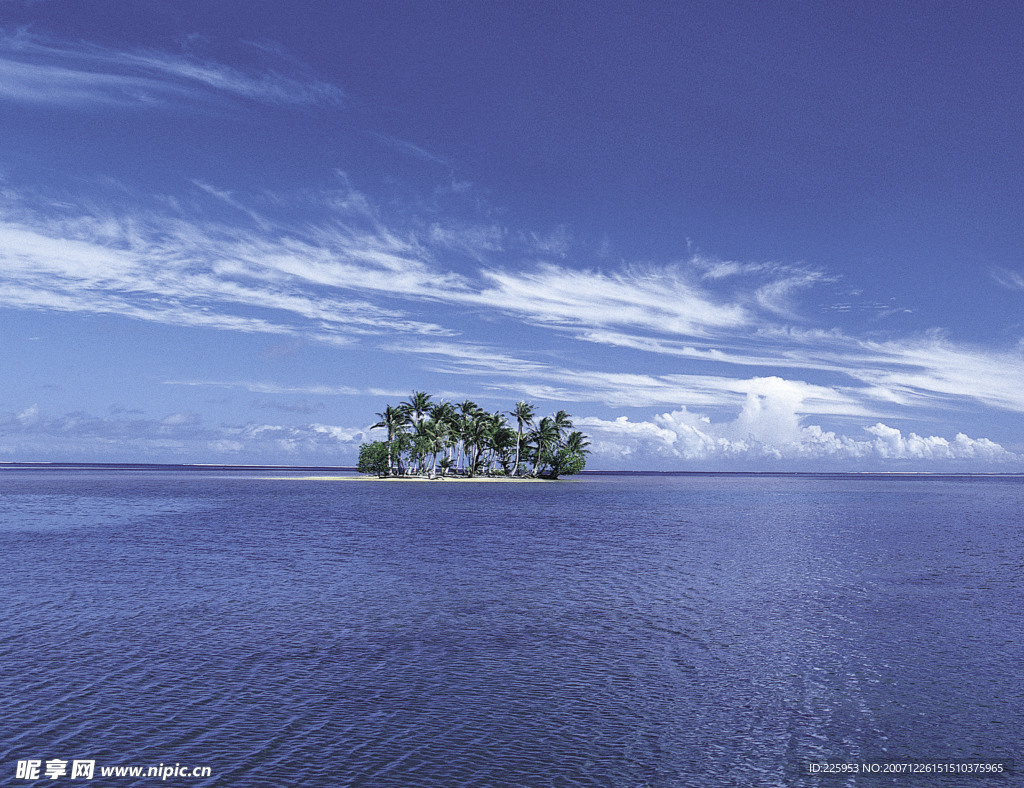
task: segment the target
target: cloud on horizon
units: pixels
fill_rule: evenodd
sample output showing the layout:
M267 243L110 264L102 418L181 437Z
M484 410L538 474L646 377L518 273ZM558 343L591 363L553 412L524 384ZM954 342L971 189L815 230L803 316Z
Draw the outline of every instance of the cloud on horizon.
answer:
M892 470L936 470L959 468L1002 470L1022 458L993 441L958 433L951 439L907 433L880 422L864 425L853 435L838 434L814 424L805 425L790 403L751 396L735 420L713 423L708 417L684 408L658 414L650 420L607 419L585 416L574 418L574 424L591 438L591 468L617 468L625 464L650 468L749 466L789 462L809 471L833 468L883 467ZM174 412L155 419L132 412L99 416L82 412L53 416L33 405L16 412L0 413L0 460L94 461L114 448L125 461L195 461L229 463L279 463L298 456L319 464L354 465L359 443L380 438L379 430L313 422L295 425L256 423L210 425L194 412ZM252 386L251 390L262 391L272 387Z
M791 461L802 462L804 470L817 470L826 467L864 467L881 464L891 468L926 468L957 463L962 467L1004 468L1008 463L1019 462L1021 457L987 438L973 439L960 432L951 440L938 436L923 437L912 432L905 435L898 429L879 422L861 429L873 438L855 437L825 430L819 425L803 425L801 419L783 406L773 402L765 413L761 404L745 408L733 422L712 423L708 418L683 409L661 414L648 421L632 421L623 416L613 420L590 418L576 419L576 425L590 436L595 460L616 466L621 460L656 468L677 461L706 464L725 460L752 463Z
M370 427L348 427L317 422L295 425L257 423L209 425L195 412L174 412L155 419L131 413L118 413L102 416L79 411L58 415L42 413L36 404L17 412L0 413L0 461L96 461L113 453L125 461L192 462L199 456L209 462L279 463L291 456L314 457L324 464L354 464L359 443L371 439Z

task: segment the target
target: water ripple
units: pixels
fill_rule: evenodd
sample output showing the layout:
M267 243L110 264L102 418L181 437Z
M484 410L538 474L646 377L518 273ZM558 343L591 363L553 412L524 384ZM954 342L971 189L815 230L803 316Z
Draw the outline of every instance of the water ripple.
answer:
M321 484L207 476L59 475L5 479L0 505L0 544L7 563L0 590L1 783L23 758L95 758L101 765L179 763L210 766L215 776L192 785L539 786L839 786L807 773L805 764L822 759L1012 757L1024 722L1024 671L1019 660L1024 602L1024 494L1020 485L758 478L612 479L524 487ZM152 785L152 780L120 778L117 785Z

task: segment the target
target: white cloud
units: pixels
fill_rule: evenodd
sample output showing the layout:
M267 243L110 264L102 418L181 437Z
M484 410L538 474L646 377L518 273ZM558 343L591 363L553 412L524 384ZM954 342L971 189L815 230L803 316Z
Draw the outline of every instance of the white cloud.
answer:
M134 318L274 333L297 333L338 344L366 334L401 333L454 337L456 331L379 304L401 300L413 311L428 301L500 313L540 325L579 332L585 340L615 343L613 327L630 327L663 336L726 337L748 332L755 315L739 301L757 302L750 292L727 300L694 283L699 278L684 265L592 271L542 263L522 271L481 266L472 276L441 268L434 260L455 247L475 259L500 251L504 231L493 225L431 224L420 238L415 231L389 229L365 195L356 192L342 175L343 187L311 197L300 207L319 219L297 227L291 220L278 222L255 209L237 195L203 182L193 182L205 194L236 209L247 222L237 226L166 214L127 212L122 215L65 205L55 214L52 203L31 209L28 200L8 191L6 205L0 206L0 255L7 279L0 300L14 306L126 314ZM771 288L770 276L780 276L779 289L789 291L797 274L769 266L758 273L758 287ZM633 339L633 347L693 356L697 349L678 350L666 339ZM708 348L708 359L731 361L728 350ZM241 307L264 309L261 316L236 314ZM800 272L804 280L816 280L815 274Z
M412 143L395 137L377 133L373 133L373 136L392 148L422 161L440 165L450 168L451 163L445 159L434 154Z
M422 358L428 371L488 377L488 388L542 400L603 403L614 408L677 408L680 404L731 420L730 430L708 435L715 445L734 447L815 445L818 452L833 442L825 429L816 436L803 432L802 418L821 416L887 423L922 410L952 409L970 401L1017 413L1024 412L1024 351L979 350L958 345L940 336L886 341L857 339L841 332L764 322L764 314L791 310L788 297L828 277L810 270L773 264L710 263L698 257L680 265L596 271L542 263L521 269L478 266L473 272L447 269L438 263L455 245L482 257L506 235L494 225L408 223L391 226L376 206L340 173L341 188L303 195L265 195L257 201L199 182L197 196L237 208L241 224L217 223L187 215L124 209L122 213L53 202L7 191L0 205L0 306L109 314L176 325L311 339L340 346L359 343ZM456 338L478 325L468 307L487 320L514 319L592 343L681 361L677 367L633 361L595 369L519 349L518 340L499 348ZM452 307L451 327L418 318L421 313L446 314L436 304ZM311 217L304 225L273 217L275 203L290 217L298 207ZM852 450L838 438L836 452ZM345 393L329 387L312 393Z
M561 225L546 233L530 232L523 234L522 241L529 252L536 255L551 257L565 258L569 253L572 247L573 239L572 234L566 226Z
M797 310L794 300L796 291L808 288L827 279L820 272L812 271L797 271L790 272L759 287L756 292L756 298L759 305L766 310L777 315L790 319L797 319Z
M915 407L950 408L968 399L1011 412L1024 412L1024 342L1012 349L1003 350L975 348L953 342L939 335L884 341L858 339L836 331L800 330L789 327L760 328L752 338L734 334L705 341L681 341L602 330L585 331L579 337L585 341L722 365L769 368L773 370L804 370L837 374L849 379L841 390L863 403L866 410L873 408L870 403L888 403L906 408Z
M240 453L244 448L244 444L240 441L224 439L211 441L207 445L211 452L218 455Z
M23 426L30 426L36 423L39 419L39 408L37 404L33 404L22 411L15 416L15 420Z
M720 302L688 283L681 270L671 268L643 271L623 271L609 274L593 271L584 271L543 263L533 270L517 272L493 270L483 272L488 285L470 300L543 323L591 328L603 326L627 326L640 327L666 334L703 335L711 328L738 328L750 322L751 316L739 305Z
M240 388L253 393L266 394L294 394L324 396L360 396L364 395L389 397L404 396L408 392L375 388L361 389L347 386L311 385L283 385L271 382L255 381L180 380L179 380L164 380L163 384L197 387Z
M906 403L948 405L952 402L972 399L989 406L1013 412L1024 412L1024 350L1003 351L983 350L955 344L941 337L933 337L922 340L877 342L862 342L863 353L859 364L851 369L850 374L878 389L891 391L893 397Z
M335 344L350 342L356 336L391 332L446 336L453 331L362 300L321 294L313 288L296 287L296 278L316 281L319 268L329 272L337 287L385 291L389 280L397 287L403 280L414 293L424 281L430 287L453 284L442 277L433 277L422 262L382 252L381 246L391 241L343 239L372 262L361 265L345 260L346 248L329 250L306 241L262 239L234 228L202 225L144 215L123 218L68 216L53 220L15 204L0 210L0 258L4 272L0 287L0 305L109 314L172 324L275 334L299 334ZM265 317L237 314L243 309L250 313L253 307L266 311Z
M932 460L975 459L993 461L1016 459L1015 455L1005 450L1002 446L987 439L973 439L962 433L958 433L952 441L936 436L923 437L912 432L905 436L898 429L880 423L864 429L876 438L870 443L874 452L878 457L885 459L917 459Z
M1017 271L1000 267L992 267L991 272L992 278L1002 287L1012 290L1024 290L1024 275Z
M356 444L366 440L367 436L367 430L341 427L339 426L319 424L311 424L308 429L314 434L336 442L340 444Z
M588 417L576 419L576 425L590 436L596 464L628 459L646 467L664 465L666 460L692 462L729 460L762 464L766 461L830 461L837 467L855 467L864 461L882 462L899 461L922 467L934 462L969 461L979 467L1018 461L1020 457L987 438L973 439L960 432L952 441L938 436L923 437L911 432L905 436L899 429L880 423L862 428L874 438L863 439L824 430L818 425L804 425L783 406L754 414L746 410L732 422L715 423L684 408L655 416L651 421L631 421L625 417L610 420ZM803 467L812 470L819 466L811 464Z
M450 222L445 224L435 222L429 228L428 239L433 244L460 252L480 262L485 261L487 257L503 250L505 233L502 227L495 225L463 225Z
M120 75L84 72L59 66L25 63L0 56L0 98L14 101L68 105L133 103L140 104L153 103L157 94L168 95L169 88L152 79Z
M631 421L625 417L609 420L591 417L578 418L575 425L590 434L596 460L612 463L623 458L642 465L677 460L688 462L729 460L755 463L767 461L828 461L842 468L868 461L875 463L966 463L972 467L988 467L1022 459L988 438L973 439L961 432L951 440L938 436L922 436L877 422L851 436L824 429L818 424L807 424L808 400L821 394L806 384L771 377L738 382L737 388L746 388L747 396L736 414L718 422L685 406L658 415L647 421ZM804 469L816 469L813 463Z
M195 413L176 413L166 416L161 420L161 424L168 427L174 427L195 426L199 424L201 420L200 416Z
M607 372L557 366L513 356L490 347L453 342L403 343L401 351L436 357L433 370L450 374L485 375L495 387L505 378L504 385L516 394L541 399L580 402L601 402L614 407L650 407L686 403L691 407L754 410L784 402L798 414L855 417L879 417L881 412L871 399L887 400L882 396L866 398L855 388L823 386L776 376L740 378L717 375L678 374L653 375L627 372Z
M248 74L219 63L201 60L186 54L176 55L153 51L125 51L84 44L48 41L21 31L0 33L0 99L71 106L80 105L147 105L228 95L271 104L339 104L345 99L341 89L309 76L290 77L272 70Z
M3 435L2 459L10 461L44 458L55 461L94 461L96 457L113 456L125 461L188 462L227 462L278 463L282 451L303 456L324 464L354 464L359 443L368 439L370 428L314 423L295 425L266 424L216 425L205 424L195 413L175 413L156 419L129 413L118 413L102 416L81 412L53 415L42 413L34 404L18 413L0 413L0 429Z

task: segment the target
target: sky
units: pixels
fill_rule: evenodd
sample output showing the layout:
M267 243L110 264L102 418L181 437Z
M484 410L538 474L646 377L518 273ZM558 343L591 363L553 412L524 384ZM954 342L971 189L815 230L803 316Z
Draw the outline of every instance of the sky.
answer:
M0 461L354 464L360 443L380 438L376 413L418 391L503 412L525 399L542 415L564 408L592 442L588 468L642 470L1020 472L1024 469L1024 123L1021 4L933 2L373 2L0 0Z

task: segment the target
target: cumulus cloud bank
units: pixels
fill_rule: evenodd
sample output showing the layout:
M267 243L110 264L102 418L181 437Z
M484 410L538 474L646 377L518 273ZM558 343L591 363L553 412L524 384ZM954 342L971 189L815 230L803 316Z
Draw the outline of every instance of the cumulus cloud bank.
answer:
M819 462L847 467L869 462L872 466L924 468L933 463L966 463L974 467L1017 461L1020 457L987 438L972 438L961 432L951 440L940 436L923 436L881 423L862 426L860 433L852 436L825 429L816 424L806 424L798 412L799 402L794 392L786 391L786 381L771 382L777 390L766 395L751 392L738 415L732 420L712 422L710 418L682 407L644 421L634 421L625 416L610 420L586 417L577 420L577 425L591 436L595 460L613 466L617 462L627 461L650 467L676 467L680 461L709 464L724 460L757 462L772 461L808 461L804 469L819 469Z
M80 411L58 415L44 413L34 404L17 412L0 412L0 460L9 461L41 459L52 461L92 461L114 454L125 461L190 462L200 458L209 462L275 464L300 455L304 461L332 465L354 463L359 443L370 439L370 427L350 427L320 423L289 425L252 423L228 425L208 425L198 414L180 412L153 419L130 413L92 414Z

